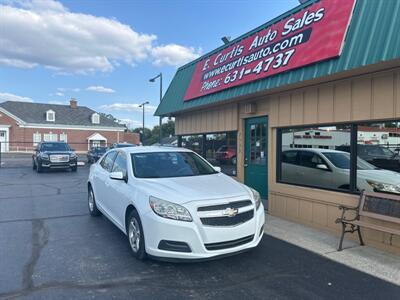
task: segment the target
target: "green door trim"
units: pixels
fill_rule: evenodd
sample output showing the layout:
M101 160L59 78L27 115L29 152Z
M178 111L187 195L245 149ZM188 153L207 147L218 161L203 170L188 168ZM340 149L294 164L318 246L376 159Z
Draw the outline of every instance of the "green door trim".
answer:
M245 124L244 129L245 133L244 154L244 180L245 184L257 190L263 199L268 199L268 135L269 131L268 120L268 116L260 116L258 117L247 118L244 120Z

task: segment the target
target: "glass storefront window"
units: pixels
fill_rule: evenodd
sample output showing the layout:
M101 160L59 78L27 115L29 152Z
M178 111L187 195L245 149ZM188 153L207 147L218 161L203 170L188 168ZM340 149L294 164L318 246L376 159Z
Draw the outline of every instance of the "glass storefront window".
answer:
M221 166L222 172L228 175L236 176L237 148L237 136L236 132L231 132L227 133L211 134L206 134L205 157L209 162L215 166Z
M224 133L208 133L201 135L181 136L181 146L194 151L208 160L213 166L220 166L223 173L232 176L236 176L237 172L236 166L237 158L236 159L237 151L237 132L228 132Z
M201 155L203 154L203 135L192 135L190 136L182 136L182 147L189 149Z
M400 150L400 122L393 122L371 123L359 124L357 128L357 152L359 159L366 163L357 166L357 186L358 190L372 190L376 192L380 192L400 194L400 158L399 154Z
M350 154L339 149L342 147L350 147L351 135L351 127L348 125L341 126L314 127L286 129L282 129L280 138L282 142L280 146L281 150L280 173L280 182L316 187L335 190L350 190Z

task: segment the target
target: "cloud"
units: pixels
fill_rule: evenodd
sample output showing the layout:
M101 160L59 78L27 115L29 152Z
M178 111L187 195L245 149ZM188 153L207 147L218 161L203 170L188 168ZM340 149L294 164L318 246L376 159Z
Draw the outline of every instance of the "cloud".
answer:
M125 119L119 119L119 123L125 125L130 129L134 129L135 128L140 127L142 126L142 122L140 121L127 118L123 118Z
M167 65L172 66L180 66L197 58L201 55L202 50L200 48L196 50L195 48L191 47L186 47L175 44L169 44L167 45L159 46L152 49L152 55L154 59L153 64L157 66Z
M91 86L85 89L88 91L91 91L101 93L115 93L115 90L101 86Z
M50 0L4 0L0 6L0 28L7 28L1 31L0 40L0 65L3 65L27 69L42 66L61 74L76 73L86 74L96 72L110 72L120 65L125 64L133 66L141 62L154 60L154 65L180 65L199 56L200 50L173 44L153 46L157 39L156 35L136 32L133 28L114 19L96 16L88 14L71 12L58 1Z
M133 103L115 103L111 104L105 105L100 106L100 108L106 111L121 111L138 112L142 112L143 108L138 106L141 104ZM145 112L150 113L154 113L157 107L152 105L145 105Z
M21 96L10 93L4 93L0 92L0 102L9 101L27 102L34 102L34 100L28 97Z
M70 91L75 92L79 92L80 90L80 88L57 88L57 91L62 92L62 93Z

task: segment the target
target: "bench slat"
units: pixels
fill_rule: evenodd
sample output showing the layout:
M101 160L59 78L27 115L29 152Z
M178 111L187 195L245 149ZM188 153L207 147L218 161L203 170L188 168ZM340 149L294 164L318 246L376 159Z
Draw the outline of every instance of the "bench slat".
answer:
M400 235L400 230L394 229L395 228L390 228L383 226L369 223L361 221L352 221L354 222L349 222L349 223L360 226L360 227L364 227L381 231L397 235Z

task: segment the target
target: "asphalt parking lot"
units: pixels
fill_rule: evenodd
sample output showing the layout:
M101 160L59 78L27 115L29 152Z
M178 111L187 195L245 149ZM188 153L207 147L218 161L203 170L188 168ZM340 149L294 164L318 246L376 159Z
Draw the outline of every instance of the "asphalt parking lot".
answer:
M131 257L129 247L124 235L104 217L93 218L88 215L86 200L86 183L88 167L80 167L77 173L61 171L39 174L27 167L0 168L0 299L110 299L114 298L127 299L325 299L395 299L400 293L399 287L336 263L302 249L266 235L258 248L243 254L215 261L190 264L176 264L151 261L140 262Z

